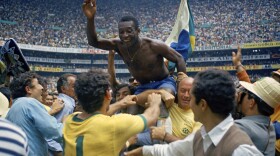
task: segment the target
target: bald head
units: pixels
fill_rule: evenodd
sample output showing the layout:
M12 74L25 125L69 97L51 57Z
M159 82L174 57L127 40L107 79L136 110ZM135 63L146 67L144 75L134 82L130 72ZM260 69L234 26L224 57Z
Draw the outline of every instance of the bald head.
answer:
M178 87L177 100L178 98L178 106L182 109L186 110L190 108L190 91L192 87L192 85L194 81L195 80L191 77L186 77L184 78L179 82Z
M185 83L192 84L194 80L194 78L190 77L186 77L184 78L179 82L178 87L183 83Z

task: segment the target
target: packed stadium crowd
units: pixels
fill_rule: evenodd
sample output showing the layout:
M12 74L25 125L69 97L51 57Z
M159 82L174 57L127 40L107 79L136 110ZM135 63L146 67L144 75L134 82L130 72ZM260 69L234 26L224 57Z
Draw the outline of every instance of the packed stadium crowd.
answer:
M278 0L260 0L256 1L242 0L233 1L227 0L190 0L189 4L193 14L194 18L196 33L196 47L226 45L241 43L248 43L274 41L280 41L279 12L280 5ZM60 47L75 47L79 48L88 46L87 43L85 30L86 26L86 19L82 14L80 1L56 0L43 1L39 0L3 0L0 6L0 40L4 40L10 38L15 38L19 43ZM178 0L163 0L159 1L151 0L121 0L123 1L108 0L104 1L98 0L97 4L99 7L97 12L96 23L97 30L99 35L106 38L116 38L118 33L117 24L120 18L124 15L133 15L140 21L141 35L148 37L165 41L171 31L175 21L180 1Z
M32 72L25 72L13 78L8 87L0 86L0 137L0 153L10 154L55 156L70 155L96 155L104 156L111 155L117 156L152 155L156 156L173 155L179 156L192 155L197 152L203 152L203 150L195 146L203 145L207 138L200 142L199 132L210 134L214 131L222 137L217 146L209 147L205 153L213 152L228 155L260 156L264 155L271 156L278 155L279 143L279 107L280 87L279 83L280 77L280 70L272 72L271 77L265 77L253 83L241 63L240 58L233 57L232 62L236 69L235 83L230 74L222 70L210 69L199 72L194 78L190 77L183 73L178 73L177 82L177 89L178 93L174 96L162 89L158 91L147 91L134 95L140 84L130 80L130 84L121 83L113 87L108 73L99 69L92 69L87 72L77 75L66 73L57 78L47 79ZM147 98L145 110L139 115L130 114L128 107L139 105L143 99ZM166 118L158 117L161 113L160 105L162 100L168 109L170 116ZM206 131L208 123L219 120L210 130ZM201 101L205 100L206 109L200 108L201 104L195 100ZM239 145L231 147L234 143ZM50 86L52 82L56 86ZM249 110L252 114L245 112ZM147 138L153 139L149 142ZM179 99L174 101L175 97ZM275 121L272 125L271 121Z
M274 70L279 67L279 48L275 47L247 49L242 53L239 45L233 52L229 49L209 52L204 51L193 53L188 60L167 45L154 39L165 40L170 32L178 10L179 1L165 0L158 1L150 0L127 0L121 1L111 0L103 1L85 0L81 9L80 2L67 0L17 0L11 1L5 0L0 5L0 13L1 39L14 38L6 42L0 50L0 155L27 155L58 156L66 155L105 156L133 156L137 155L152 156L174 155L178 156L193 155L271 156L280 155L280 69ZM195 19L197 42L197 47L273 41L279 40L279 0L250 1L246 0L226 0L191 0L190 3ZM27 55L23 55L15 40L20 43L49 46L85 48L90 45L98 49L109 50L107 54L94 55L88 54L43 52L35 49L22 51ZM126 70L117 74L132 74L127 83L118 78L116 71ZM136 16L140 21L142 30L140 35L136 18L129 16L119 18L126 14ZM52 73L52 77L40 76L40 72ZM97 34L110 40L98 39ZM256 74L261 69L263 76ZM249 66L259 66L253 69ZM119 35L119 39L112 39ZM86 38L85 31L89 32ZM252 74L251 69L255 70Z

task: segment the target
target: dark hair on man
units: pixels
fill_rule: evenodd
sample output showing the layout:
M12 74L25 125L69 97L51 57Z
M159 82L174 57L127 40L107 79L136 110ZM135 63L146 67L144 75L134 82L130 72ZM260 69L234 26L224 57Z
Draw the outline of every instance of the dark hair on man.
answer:
M134 95L135 89L136 88L126 83L121 83L123 84L118 84L115 88L114 92L116 93L116 92L125 87L128 87L132 96L133 93Z
M52 96L58 96L58 92L54 91L50 91L48 94Z
M62 93L61 87L64 86L65 86L65 87L69 85L68 78L69 77L75 77L76 79L76 75L68 73L66 74L64 74L60 76L57 82L57 89L58 93Z
M79 104L81 105L84 111L88 113L92 113L96 111L102 107L103 101L106 94L106 92L109 88L110 84L109 83L109 74L105 72L101 69L94 68L89 71L85 73L80 74L77 79L75 83L75 92L78 99Z
M38 80L40 85L42 85L44 93L45 92L47 92L48 86L48 80L44 77L40 77Z
M253 98L257 104L258 109L259 113L265 116L269 116L273 114L274 112L274 108L273 108L270 106L260 98L258 96L247 90L248 92L248 99L252 99Z
M203 99L205 100L212 111L213 112L218 114L224 117L228 116L233 110L235 101L235 86L233 81L229 73L225 71L216 69L208 69L198 73L195 77L192 90L192 94L195 96L196 100L196 104L198 104L202 98Z
M125 87L129 87L128 88L130 92L130 95L133 95L136 89L137 88L129 84L125 83L122 83L117 85L113 88L113 96L112 94L113 97L111 101L111 104L116 102L116 98L117 92L121 89Z
M33 87L32 84L31 85L33 79L40 79L40 76L37 74L33 72L26 72L24 73L23 73L18 76L14 77L14 78L11 83L9 89L10 87L12 98L15 99L21 97L25 97L27 93L25 89L26 86L29 86L31 88Z
M134 23L135 27L135 29L139 29L139 23L137 19L135 17L131 16L125 16L121 18L119 22L120 23L121 22L125 22L132 21Z
M40 77L38 80L39 84L40 84L44 87L47 87L48 83L48 80L44 77Z

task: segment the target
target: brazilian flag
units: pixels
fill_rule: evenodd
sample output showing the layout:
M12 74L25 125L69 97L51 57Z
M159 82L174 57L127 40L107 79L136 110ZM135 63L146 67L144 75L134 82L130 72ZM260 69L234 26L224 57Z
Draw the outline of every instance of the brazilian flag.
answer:
M169 36L165 42L165 43L178 52L183 56L185 61L188 59L189 54L190 54L194 51L195 45L195 35L194 22L192 14L189 5L188 0L181 0L175 24ZM175 68L175 64L174 63L169 61L168 64L168 68L171 69Z

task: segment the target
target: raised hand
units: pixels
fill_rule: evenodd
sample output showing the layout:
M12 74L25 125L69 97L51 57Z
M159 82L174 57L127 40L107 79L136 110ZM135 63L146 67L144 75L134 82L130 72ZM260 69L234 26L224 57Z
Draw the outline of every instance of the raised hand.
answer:
M242 55L240 46L238 46L238 48L237 53L233 52L232 53L232 61L235 66L239 65L240 64L241 64L242 59Z
M97 7L96 6L96 0L84 0L84 3L82 5L83 11L85 15L88 19L93 19L95 15Z
M50 111L49 112L50 115L54 115L62 110L64 106L64 101L61 99L56 99L53 103Z

